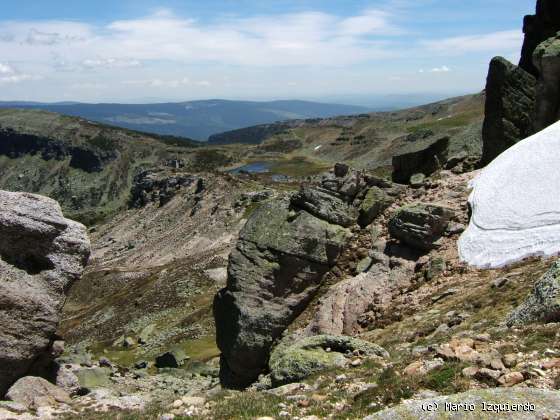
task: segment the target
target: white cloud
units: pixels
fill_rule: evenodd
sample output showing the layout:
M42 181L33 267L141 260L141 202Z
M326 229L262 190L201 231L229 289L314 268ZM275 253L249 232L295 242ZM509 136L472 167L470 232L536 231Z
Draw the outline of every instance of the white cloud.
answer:
M466 53L479 52L495 52L516 50L521 48L523 37L522 32L517 30L512 30L508 31L503 31L484 34L463 36L447 38L436 40L423 41L422 44L425 48L436 52L453 55L458 55Z
M451 70L450 68L445 65L442 65L444 66L432 68L430 71L430 72L435 73L443 73L450 72Z
M101 68L106 69L123 68L136 67L141 66L141 61L134 59L123 59L112 57L107 58L87 59L82 61L82 66L89 69Z
M22 82L28 80L37 80L38 78L37 76L33 76L19 72L11 66L4 63L0 63L0 84L11 83L17 83Z

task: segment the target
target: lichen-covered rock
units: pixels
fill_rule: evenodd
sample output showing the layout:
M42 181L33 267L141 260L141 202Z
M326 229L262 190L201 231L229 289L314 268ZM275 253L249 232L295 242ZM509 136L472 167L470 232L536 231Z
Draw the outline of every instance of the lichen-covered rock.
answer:
M560 119L560 32L554 37L552 37L537 46L533 56L533 62L539 72L536 89L536 112L534 125L535 131L542 130Z
M438 239L440 239L447 227L449 222L453 216L453 211L445 207L435 205L416 203L402 208L394 214L389 223L389 231L392 236L407 245L422 251L428 251L436 247Z
M293 382L297 382L315 373L328 368L339 367L344 367L348 360L344 355L358 354L368 357L375 356L385 358L389 356L383 348L375 344L351 337L331 335L320 335L302 339L294 344L279 344L271 354L269 364L271 372L272 383L274 387Z
M428 143L423 142L417 145L409 152L394 156L392 159L393 172L392 177L393 181L403 184L407 184L413 175L421 173L426 176L430 176L439 169L441 169L442 165L447 161L449 142L449 137L444 137L432 141Z
M28 408L33 409L44 406L52 406L58 403L62 403L69 404L71 401L70 396L62 389L40 377L27 376L20 379L10 387L6 395L7 399L23 405Z
M524 302L513 311L508 317L507 324L509 326L526 324L536 322L560 322L560 261L557 261L535 284L531 293Z
M545 418L557 418L560 414L560 393L556 391L520 387L518 388L498 388L469 391L452 395L419 400L407 400L394 407L383 410L364 418L364 420L372 420L431 419L452 419L456 420L465 419L485 419L489 420L498 419L539 420ZM473 411L465 410L465 407L474 407Z
M355 223L354 209L349 206L346 202L329 191L314 187L302 186L301 190L291 198L292 205L298 208L305 210L315 216L330 223L336 224L342 226L348 227Z
M222 352L220 376L223 385L230 387L241 388L250 385L266 367L271 345L291 322L304 310L319 288L323 276L335 263L348 237L348 231L340 226L331 224L315 217L305 211L294 211L287 200L280 199L268 202L254 212L240 233L239 240L229 259L227 287L219 292L214 301L214 315L216 323L217 343Z
M535 104L535 94L536 82L535 77L501 57L495 57L490 64L486 87L485 119L483 126L483 146L482 163L487 164L508 148L533 133L533 123Z
M368 226L388 208L395 200L395 198L386 193L384 190L378 187L372 187L367 192L360 206L359 210L358 223L362 228Z
M98 367L89 368L81 369L75 372L80 388L90 391L93 389L106 387L111 385L110 375L111 373L111 369Z
M60 312L65 300L65 293L74 281L80 277L90 253L90 243L83 225L64 218L60 207L56 201L45 197L31 194L0 191L0 395L3 395L14 381L27 374L35 361L42 356L48 355L60 318Z

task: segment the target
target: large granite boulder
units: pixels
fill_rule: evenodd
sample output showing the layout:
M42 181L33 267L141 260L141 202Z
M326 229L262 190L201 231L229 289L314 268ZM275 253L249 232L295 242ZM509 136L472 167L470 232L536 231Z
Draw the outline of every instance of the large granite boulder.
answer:
M40 377L27 376L18 380L15 384L11 386L6 395L8 400L21 404L26 408L35 409L44 406L53 406L59 403L69 404L71 401L70 396L67 392L55 385Z
M537 0L536 15L528 15L524 17L523 31L525 35L519 66L534 76L538 78L539 71L533 62L533 54L538 45L556 34L560 29L560 3L556 0Z
M508 148L533 133L533 123L535 104L535 91L536 81L534 76L501 57L495 57L490 64L486 87L485 119L483 126L483 146L482 163L487 164Z
M229 387L242 388L250 385L267 366L268 357L272 344L295 318L304 310L319 288L323 276L335 263L347 239L348 231L343 227L331 224L306 212L292 209L288 200L278 199L265 204L254 212L240 233L239 240L229 259L227 287L218 293L214 301L214 315L216 323L217 343L222 352L220 375L222 384Z
M445 207L429 204L419 203L403 207L396 212L391 218L389 222L389 232L392 237L413 248L423 251L428 251L438 246L437 241L441 238L454 214L452 210Z
M421 173L428 177L441 168L446 161L448 157L449 137L444 137L428 142L421 142L417 144L408 152L397 155L392 158L392 163L393 169L392 178L394 182L405 184L409 183L412 176Z
M348 362L348 357L352 357L357 354L367 357L375 357L388 358L389 354L381 347L372 343L351 337L338 335L319 335L302 339L293 344L282 343L275 348L271 355L269 364L271 373L272 384L274 387L300 381L314 373L330 368L347 366Z
M536 91L536 112L534 126L536 131L542 130L560 119L560 32L554 37L552 37L540 44L536 49L533 56L533 62L539 72Z
M560 322L560 261L557 261L535 284L531 293L522 304L517 307L508 317L507 322L507 326L520 325L536 322Z
M425 399L406 400L397 406L380 411L363 419L367 420L436 419L452 419L456 420L469 419L491 420L496 419L539 420L547 418L551 419L560 417L560 395L559 391L520 387L515 388L495 388L479 390L473 390L462 393Z
M60 207L56 201L38 195L0 191L0 397L19 378L27 374L36 360L48 353L60 319L60 312L65 300L65 293L74 281L80 277L87 262L90 252L90 243L83 225L64 218Z

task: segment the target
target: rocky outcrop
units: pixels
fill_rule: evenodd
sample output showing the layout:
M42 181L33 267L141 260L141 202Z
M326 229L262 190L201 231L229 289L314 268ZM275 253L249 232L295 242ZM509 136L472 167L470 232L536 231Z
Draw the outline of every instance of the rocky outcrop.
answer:
M354 210L342 199L335 195L330 191L315 187L303 186L299 192L292 197L291 201L294 206L302 209L319 218L340 226L348 227L355 223L355 219Z
M406 206L397 211L392 217L389 222L389 231L392 237L413 248L423 251L428 251L438 246L437 242L443 235L451 219L454 215L453 211L445 207L434 205L417 203L417 204Z
M312 374L328 368L344 367L350 363L349 358L357 356L388 358L389 354L381 347L375 344L347 336L333 335L319 335L300 340L293 344L280 344L275 348L270 357L270 367L272 383L274 387L300 381Z
M396 268L390 271L389 264L389 257L385 256L387 264L381 263L374 264L367 273L362 273L355 277L344 280L336 284L320 300L314 317L306 328L306 333L310 335L323 334L335 334L354 335L361 332L366 328L376 328L376 320L384 317L394 298L402 290L410 285L411 278L413 273L405 268Z
M429 176L440 169L447 160L449 141L449 137L443 137L430 142L428 144L422 143L409 152L394 156L392 160L393 171L392 178L394 182L405 184L409 183L412 176L419 173Z
M204 189L204 184L203 179L189 174L175 174L164 171L151 170L147 170L140 173L134 177L133 185L131 191L131 195L129 203L131 207L140 208L152 202L162 206L168 202L183 188L187 188L192 185L196 185L194 193L196 194Z
M235 249L231 254L229 260L227 287L219 292L214 301L214 316L216 321L217 343L222 352L220 375L222 384L229 387L241 388L250 385L266 367L269 353L273 343L285 329L306 307L319 288L324 274L333 266L345 243L348 233L346 229L315 217L308 212L291 208L288 200L278 199L265 204L254 212L241 232Z
M508 326L520 325L538 322L546 323L551 322L560 322L560 261L557 261L535 284L531 293L524 302L513 311L509 316L507 322Z
M358 224L363 228L368 226L388 208L392 205L395 200L395 196L390 195L386 190L373 186L367 192L359 208Z
M70 157L70 167L82 170L86 172L98 172L102 171L105 165L117 157L116 150L112 149L96 147L95 144L88 146L71 146L64 142L59 140L27 134L19 133L9 128L4 129L0 129L0 154L12 158L18 158L27 155L40 155L43 160L63 160Z
M532 420L539 420L545 418L557 418L560 414L560 393L554 391L522 387L523 388L495 388L469 391L453 395L424 399L407 400L394 407L383 410L364 418L364 420L395 420L420 418L425 419L486 419L491 420L501 418L505 419ZM463 407L470 407L474 407L473 411L467 410ZM458 409L449 409L456 406Z
M554 37L552 37L540 44L536 49L533 56L533 62L539 73L536 90L536 112L534 125L535 131L539 131L547 127L560 119L560 32Z
M487 164L512 145L532 134L535 103L535 91L536 81L534 77L521 68L514 65L502 57L496 57L491 61L486 86L485 120L483 126L483 148L482 163Z
M555 37L560 28L560 6L556 0L537 0L536 15L525 16L523 28L525 38L518 67L500 57L494 58L490 64L486 88L486 96L485 119L483 129L483 152L482 163L487 164L512 145L557 121L560 104L559 96L560 90L558 72L560 68L557 43L548 39Z
M538 78L539 71L533 62L533 54L538 45L544 41L554 36L560 29L560 5L557 0L537 0L536 14L525 16L523 26L523 31L525 35L519 66L534 76Z
M56 331L65 297L65 293L74 281L80 277L90 253L90 246L85 227L77 222L65 219L57 202L48 198L31 194L0 191L0 376L0 395L4 394L8 388L14 381L28 373L36 360L47 353Z

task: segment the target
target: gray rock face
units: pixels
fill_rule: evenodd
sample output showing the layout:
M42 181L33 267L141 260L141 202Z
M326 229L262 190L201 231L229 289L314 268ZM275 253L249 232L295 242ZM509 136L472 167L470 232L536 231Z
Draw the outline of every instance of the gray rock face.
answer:
M235 249L231 254L229 260L227 287L219 292L214 301L214 315L216 322L218 346L222 352L220 373L222 384L229 387L240 388L250 385L266 367L271 346L290 323L303 311L318 289L324 274L333 266L347 239L348 230L317 218L305 211L295 211L291 209L288 200L274 200L265 204L254 212L241 232Z
M560 393L556 391L519 387L521 388L499 388L469 391L463 393L420 400L408 400L403 402L395 407L386 409L364 418L366 420L434 419L485 419L489 420L498 419L516 419L521 420L530 419L557 418L560 414ZM474 411L467 411L462 408L455 410L445 410L446 404L474 404ZM528 404L534 405L534 410L529 410ZM510 408L515 404L515 409ZM433 410L427 410L428 406Z
M409 183L411 176L421 173L426 176L430 176L439 169L447 161L449 141L448 136L435 140L427 144L422 143L410 152L394 156L392 160L393 172L392 177L394 182L405 184Z
M535 104L535 95L536 81L534 77L521 68L514 65L502 57L495 57L490 64L486 87L486 94L485 117L483 128L483 150L482 163L487 164L508 148L533 133L533 123Z
M294 206L304 210L321 219L337 225L348 227L355 223L354 211L346 202L329 191L314 187L303 186L298 194L293 196L291 201Z
M387 209L395 201L395 197L390 196L385 190L374 186L368 190L360 206L359 211L358 223L361 227L365 227L369 225Z
M560 261L557 261L535 284L532 292L525 301L510 314L507 320L507 326L520 325L537 322L560 322Z
M389 221L389 231L392 237L399 240L409 246L422 251L428 251L437 247L437 241L444 233L453 215L453 211L444 207L433 205L419 203L401 208Z
M536 131L542 130L560 119L560 32L554 37L552 37L540 44L536 49L533 56L533 61L535 66L539 72L536 91L536 113L534 126Z
M52 406L58 403L62 403L69 404L71 400L69 394L62 389L40 377L27 376L20 379L13 385L11 386L6 395L7 399L21 404L28 408L35 409L44 406Z
M533 60L533 54L538 45L556 34L560 29L560 3L556 0L537 0L536 14L525 16L524 20L523 31L525 35L519 66L537 78L539 71L534 65Z
M269 363L271 372L272 383L274 387L302 380L312 374L328 368L343 367L348 363L347 355L351 357L353 353L368 357L374 356L386 358L390 355L381 347L375 344L351 337L331 335L320 335L306 338L291 345L285 344L278 345L271 354Z
M60 207L56 201L38 195L0 191L0 376L0 395L4 394L13 382L28 373L34 361L47 354L58 324L66 292L73 282L79 278L83 271L90 253L90 243L83 225L64 218Z

